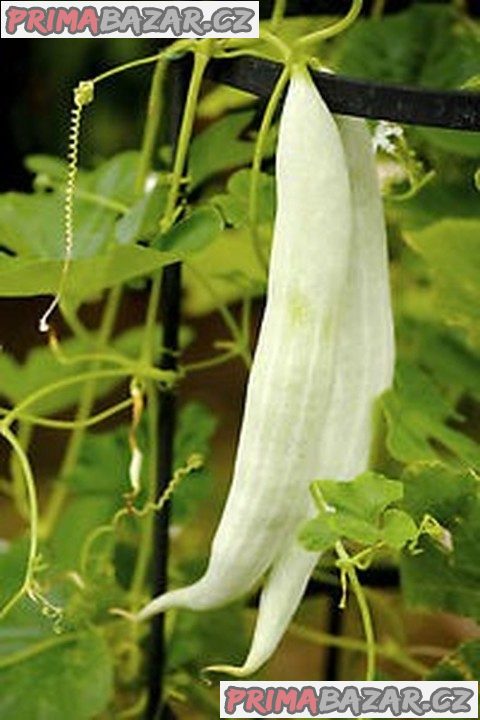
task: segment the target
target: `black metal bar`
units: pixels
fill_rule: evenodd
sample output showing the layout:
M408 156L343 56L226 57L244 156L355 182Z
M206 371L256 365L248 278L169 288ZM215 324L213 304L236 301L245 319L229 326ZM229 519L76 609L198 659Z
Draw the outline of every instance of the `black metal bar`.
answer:
M463 130L480 131L480 93L457 91L438 91L425 88L386 85L379 83L346 77L318 71L313 71L312 76L317 86L332 112L368 118L389 120L403 123ZM207 71L208 77L214 81L240 89L261 97L269 97L282 70L281 64L267 60L246 56L238 58L212 60Z
M176 357L175 352L178 348L180 321L181 283L181 264L177 263L164 268L162 281L161 312L163 327L163 346L166 350L161 357L160 368L174 370L176 366ZM171 709L163 703L163 678L166 661L164 645L164 615L160 614L153 617L151 628L148 676L149 697L145 718L149 720L173 720L175 716ZM173 392L165 391L160 395L159 412L159 446L157 495L161 496L171 480L174 460L174 445L176 422L176 398ZM152 589L154 597L166 591L167 584L167 573L169 540L168 536L170 511L169 502L156 516L153 535L153 566ZM170 99L171 145L175 149L177 142L183 115L188 82L189 59L173 62L170 71Z
M343 616L343 611L340 607L341 596L342 592L340 588L334 587L328 598L328 633L336 637L342 636ZM320 675L329 681L334 681L338 680L339 674L340 648L333 646L329 646L326 651L326 656L324 674Z
M400 576L398 568L391 566L379 566L357 571L361 582L362 586L379 589L394 589L399 587L400 583ZM311 597L321 594L332 594L336 592L336 586L331 584L314 579L311 579L308 584L306 592L306 596Z

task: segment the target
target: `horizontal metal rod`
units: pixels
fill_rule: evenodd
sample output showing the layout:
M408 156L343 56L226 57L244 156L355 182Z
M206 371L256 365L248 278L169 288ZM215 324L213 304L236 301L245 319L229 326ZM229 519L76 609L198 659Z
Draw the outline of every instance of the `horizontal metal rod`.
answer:
M423 88L388 85L313 70L312 76L325 101L332 112L366 118L388 120L402 123L463 130L480 131L480 93L461 91L440 91ZM269 97L282 70L281 64L272 61L246 56L228 59L215 59L211 61L207 73L212 80L249 92L259 97Z

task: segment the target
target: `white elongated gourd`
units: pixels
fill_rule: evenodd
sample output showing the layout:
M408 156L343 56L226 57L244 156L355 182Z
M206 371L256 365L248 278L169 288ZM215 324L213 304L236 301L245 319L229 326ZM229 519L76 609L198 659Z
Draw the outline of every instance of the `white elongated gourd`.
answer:
M319 444L314 478L349 480L367 469L374 430L373 415L375 400L392 383L394 364L394 338L388 272L386 230L370 133L365 121L340 117L338 122L347 158L352 193L353 227L347 286L337 327L334 382L325 425ZM304 551L295 535L285 538L284 548L274 564L263 588L253 641L247 660L242 667L220 666L214 668L238 676L249 675L256 671L274 652L300 602L311 574L319 558L318 554ZM306 497L305 520L316 513L310 500Z
M173 607L207 609L226 604L251 590L282 552L286 537L293 536L304 517L309 482L316 476L318 445L323 429L334 376L335 356L334 336L346 283L351 236L351 200L347 166L338 128L306 71L294 72L287 94L281 119L277 152L277 207L265 313L250 375L231 489L211 549L209 564L205 575L193 585L166 593L150 602L137 616L142 619Z
M269 281L268 302L249 386L233 484L213 546L208 572L197 584L155 599L139 616L143 618L170 607L206 608L221 604L247 591L269 569L262 593L252 645L243 667L219 666L212 668L240 676L253 674L274 652L300 602L319 555L305 551L296 539L300 525L315 513L307 488L314 478L348 480L367 469L373 434L373 411L376 397L391 385L394 360L393 326L389 291L385 225L370 134L364 121L337 118L344 153L339 151L337 130L310 80L300 73L291 82L282 116L277 154L278 205Z

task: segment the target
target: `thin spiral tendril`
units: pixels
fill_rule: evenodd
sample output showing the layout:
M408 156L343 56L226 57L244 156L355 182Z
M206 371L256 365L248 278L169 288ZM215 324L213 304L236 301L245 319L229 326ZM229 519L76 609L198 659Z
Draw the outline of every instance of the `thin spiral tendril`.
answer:
M71 117L67 158L68 162L64 207L64 246L65 250L64 259L58 291L47 310L41 318L39 324L39 330L43 333L49 332L50 328L49 320L60 303L73 256L74 236L74 198L78 171L79 149L82 114L83 108L94 100L94 81L81 81L74 91L74 105L71 112Z

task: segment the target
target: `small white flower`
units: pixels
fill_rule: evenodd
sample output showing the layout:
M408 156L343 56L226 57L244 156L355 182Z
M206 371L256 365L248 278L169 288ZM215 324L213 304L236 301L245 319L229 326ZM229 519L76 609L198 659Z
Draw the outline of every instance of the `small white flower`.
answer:
M382 150L388 154L394 154L396 149L394 140L402 138L404 133L403 128L397 124L387 121L380 121L376 126L373 137L373 146L375 151Z

